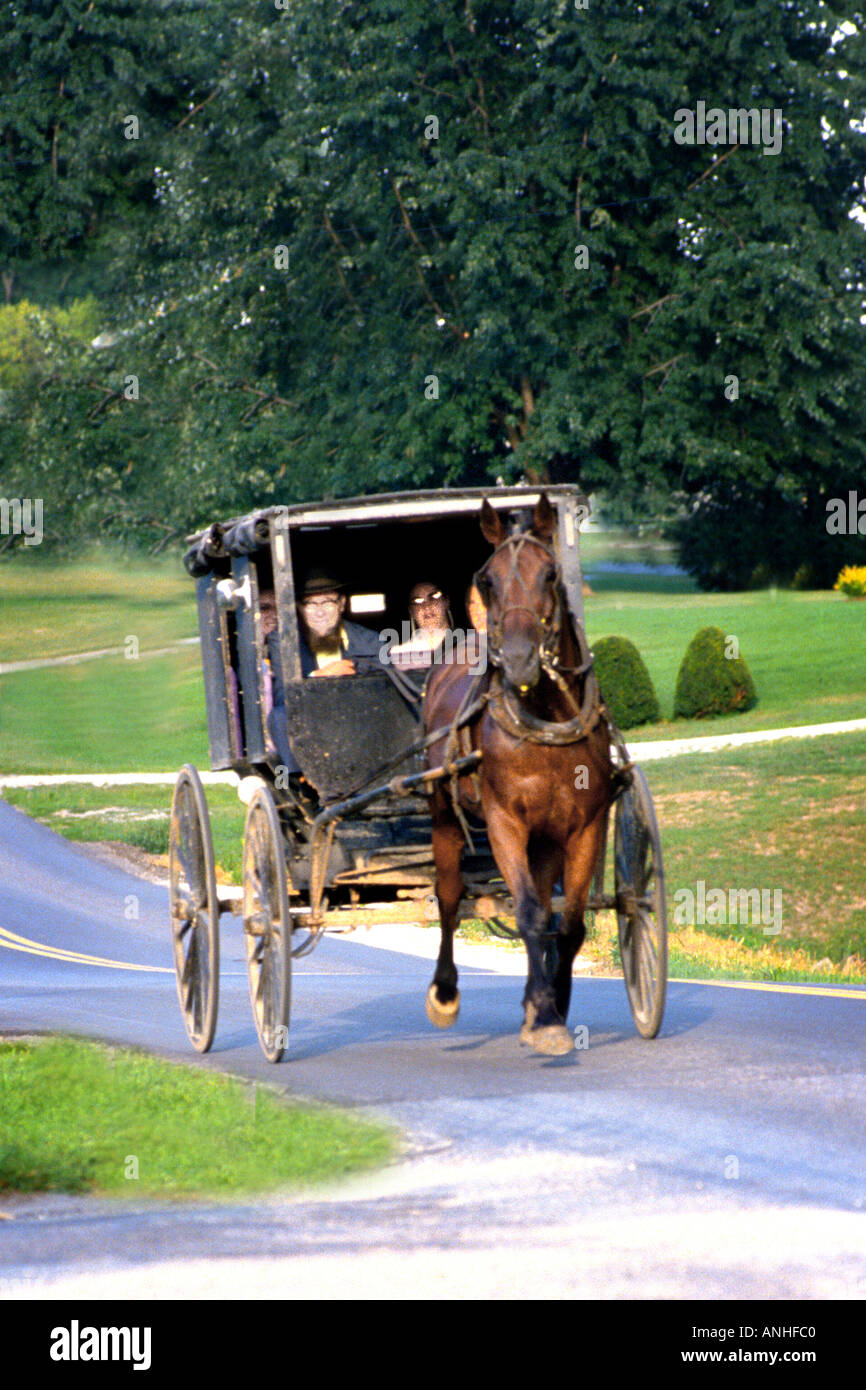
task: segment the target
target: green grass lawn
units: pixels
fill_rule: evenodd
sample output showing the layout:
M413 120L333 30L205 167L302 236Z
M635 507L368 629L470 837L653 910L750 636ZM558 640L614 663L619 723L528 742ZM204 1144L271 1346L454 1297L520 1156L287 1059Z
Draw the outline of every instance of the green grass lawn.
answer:
M721 595L600 590L586 601L586 626L590 642L615 633L635 642L645 661L659 698L664 720L631 731L633 739L688 737L866 717L866 606L827 592L766 591ZM747 713L702 720L671 719L677 674L689 640L703 626L716 626L738 639L740 652L752 672L758 692L758 705Z
M198 634L193 587L176 553L149 559L139 556L125 557L114 550L95 550L88 555L63 563L48 563L40 557L23 554L0 560L0 663L122 646L130 635L136 636L142 649L164 646L178 639Z
M853 978L866 978L866 881L862 872L866 821L866 734L859 733L758 746L706 755L683 756L645 765L661 830L667 882L670 923L676 946L675 895L682 888L696 893L699 879L708 888L765 890L781 894L781 932L765 934L764 923L699 923L703 936L797 959L789 977L798 978L806 960L827 959L840 968L853 955L862 964ZM672 962L672 973L686 973L683 960ZM783 977L776 968L760 974Z
M775 589L735 594L701 594L690 578L649 572L638 576L592 570L595 564L640 563L656 567L675 562L674 546L650 531L642 537L615 528L582 536L582 561L589 571L593 594L586 599L586 626L590 643L612 634L627 637L638 646L654 682L662 710L662 721L633 730L633 738L680 737L863 717L866 713L866 607L829 591L799 592ZM758 686L759 705L747 713L706 720L672 720L677 672L690 639L703 626L716 626L736 638Z
M210 765L202 678L198 646L189 646L167 655L128 660L122 657L110 657L66 667L53 667L4 675L0 692L0 769L6 773L98 771L167 771L190 761L203 768Z
M0 688L0 771L18 773L115 770L168 770L187 761L209 766L204 698L198 650L195 646L152 658L146 652L197 632L193 587L175 557L123 561L111 555L99 563L93 558L59 568L16 559L0 564L0 661L121 645L130 634L138 637L141 656L136 661L122 657L6 675ZM661 702L663 721L631 731L632 739L688 736L866 717L866 606L827 592L766 591L728 595L698 595L687 581L648 576L601 576L585 606L589 641L616 633L634 641L645 659ZM757 684L759 704L747 713L709 720L671 720L676 675L687 644L699 627L714 624L737 638ZM610 556L611 537L586 537Z
M172 788L157 786L100 788L73 785L30 789L7 789L4 795L7 801L74 841L96 842L117 841L133 845L157 857L164 856L167 867L168 833ZM216 867L224 881L240 883L243 837L246 808L240 801L234 788L217 786L205 788L211 824Z
M0 686L0 770L7 772L67 772L89 770L167 770L191 760L206 767L209 763L206 722L198 646L185 647L170 655L149 657L146 653L198 633L193 584L174 555L148 560L107 551L61 565L36 563L29 557L0 562L0 661L32 659L125 645L131 635L138 639L139 658L109 657L71 666L52 667L5 675Z
M226 1197L335 1179L385 1162L397 1152L396 1134L386 1128L337 1110L288 1103L269 1087L168 1063L139 1052L68 1039L0 1042L0 1191L84 1191L128 1197Z

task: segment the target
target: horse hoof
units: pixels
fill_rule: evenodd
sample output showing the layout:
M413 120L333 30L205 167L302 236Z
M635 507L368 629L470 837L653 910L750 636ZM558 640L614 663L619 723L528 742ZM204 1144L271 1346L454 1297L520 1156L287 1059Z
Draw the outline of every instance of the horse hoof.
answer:
M562 1056L574 1050L574 1040L568 1029L563 1025L554 1025L544 1026L533 1029L524 1024L520 1034L520 1041L528 1045L535 1051L543 1055L552 1056Z
M425 1003L425 1007L428 1019L438 1028L447 1028L452 1026L458 1017L460 1006L460 995L458 990L453 1000L446 1002L440 1001L436 994L435 984L431 984L427 992Z

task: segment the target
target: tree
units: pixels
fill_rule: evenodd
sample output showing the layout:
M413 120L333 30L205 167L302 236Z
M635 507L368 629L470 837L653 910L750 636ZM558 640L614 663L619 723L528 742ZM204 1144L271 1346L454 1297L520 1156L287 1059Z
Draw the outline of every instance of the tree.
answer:
M848 215L862 199L865 136L852 122L866 107L863 18L836 39L840 18L819 0L760 0L751 6L678 0L575 8L564 0L427 4L417 0L305 0L284 11L216 0L205 23L198 6L168 6L187 26L167 58L143 27L140 43L159 67L149 88L175 117L182 92L187 111L151 150L137 145L139 199L124 207L115 188L105 210L106 239L124 258L125 294L113 318L119 344L100 359L102 372L141 370L146 409L132 413L113 401L96 417L95 431L124 435L147 466L166 516L179 527L260 502L395 487L530 477L608 488L630 504L676 492L685 506L717 487L835 489L864 463L863 227ZM716 107L781 111L781 144L678 144L676 112ZM76 440L95 429L89 412L68 423ZM197 50L206 22L207 66Z

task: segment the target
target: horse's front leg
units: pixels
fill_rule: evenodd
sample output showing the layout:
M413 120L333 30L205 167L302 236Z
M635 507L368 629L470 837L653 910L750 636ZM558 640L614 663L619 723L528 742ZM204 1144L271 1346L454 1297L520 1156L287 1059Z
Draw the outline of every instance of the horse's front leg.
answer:
M457 922L457 913L463 890L461 867L463 837L459 824L444 806L444 793L437 787L435 797L442 798L439 808L434 808L433 825L433 851L436 874L436 894L439 908L441 932L440 948L434 977L426 995L426 1011L429 1019L436 1027L445 1028L452 1026L458 1017L461 996L457 987L458 975L453 956L453 940Z
M487 811L489 839L496 861L514 899L517 928L526 948L528 961L527 985L524 995L524 1022L519 1039L544 1055L562 1055L574 1049L574 1042L557 1009L553 985L545 965L543 937L549 922L549 884L536 885L529 858L527 832L518 820L502 812Z

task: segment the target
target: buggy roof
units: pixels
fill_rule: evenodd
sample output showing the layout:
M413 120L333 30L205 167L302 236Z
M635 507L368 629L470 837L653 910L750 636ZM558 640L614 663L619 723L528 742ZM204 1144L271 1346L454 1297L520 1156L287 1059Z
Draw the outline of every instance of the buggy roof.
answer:
M363 518L364 522L406 520L476 513L485 497L495 508L534 506L543 491L554 503L557 498L568 498L589 510L588 498L575 486L570 484L497 486L398 492L269 507L218 523L220 528L227 530L242 521L266 520L278 514L286 517L290 527L338 525ZM187 537L191 543L200 540L211 528L205 528Z

